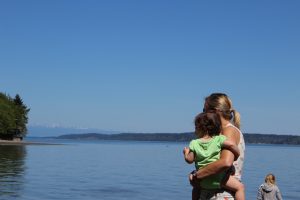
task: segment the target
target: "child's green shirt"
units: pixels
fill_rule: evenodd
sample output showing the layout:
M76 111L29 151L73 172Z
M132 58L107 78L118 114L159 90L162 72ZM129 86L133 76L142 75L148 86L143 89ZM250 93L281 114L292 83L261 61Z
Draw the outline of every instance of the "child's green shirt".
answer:
M222 149L222 145L226 138L224 135L217 135L219 136L215 136L208 141L203 141L200 139L196 139L191 141L189 147L192 152L194 152L195 156L195 166L197 170L219 159L220 159L220 154ZM209 189L213 189L220 188L220 184L225 175L225 173L220 173L215 175L207 177L200 182L202 188Z

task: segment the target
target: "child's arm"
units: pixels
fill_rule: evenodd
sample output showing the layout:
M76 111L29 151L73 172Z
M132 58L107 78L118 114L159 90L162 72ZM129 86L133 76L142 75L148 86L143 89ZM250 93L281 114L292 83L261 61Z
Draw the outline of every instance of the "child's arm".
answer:
M240 154L240 152L236 144L229 140L225 140L222 145L222 147L231 151L234 155L234 160L237 160Z
M262 185L261 185L258 190L257 196L257 200L263 200L262 193Z
M278 187L276 194L276 196L278 200L282 200L282 196L280 191Z
M192 164L194 161L194 153L191 151L190 150L188 147L184 147L183 152L185 161L190 164Z

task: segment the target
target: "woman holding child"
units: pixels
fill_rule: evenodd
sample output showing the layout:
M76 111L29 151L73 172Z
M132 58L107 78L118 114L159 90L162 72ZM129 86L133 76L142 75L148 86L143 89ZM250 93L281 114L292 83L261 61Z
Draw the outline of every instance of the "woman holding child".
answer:
M199 169L190 175L189 177L191 184L193 187L193 199L196 193L200 194L199 200L233 200L237 188L226 187L226 182L228 179L221 183L219 188L209 189L203 188L199 189L199 181L203 180L210 176L218 174L225 173L224 172L228 174L227 178L229 178L230 173L233 173L233 177L239 181L241 181L242 170L244 161L244 157L245 145L243 136L240 130L240 116L238 112L233 109L231 100L226 94L222 93L212 93L211 95L205 98L203 113L216 113L219 117L221 124L221 134L225 136L227 141L231 142L236 145L239 151L239 156L237 160L235 160L235 156L231 150L224 148L221 149L220 159L217 160ZM239 188L239 192L244 193L244 186L240 183ZM233 165L234 167L234 171L229 172ZM184 150L185 154L188 155L188 150Z

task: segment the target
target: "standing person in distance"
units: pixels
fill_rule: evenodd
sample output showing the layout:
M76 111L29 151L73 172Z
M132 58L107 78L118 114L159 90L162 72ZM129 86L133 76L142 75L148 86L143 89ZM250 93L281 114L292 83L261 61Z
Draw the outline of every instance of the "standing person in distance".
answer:
M279 189L277 185L276 186L275 176L272 174L268 174L265 178L265 183L264 183L259 187L257 196L257 200L282 200L282 197Z

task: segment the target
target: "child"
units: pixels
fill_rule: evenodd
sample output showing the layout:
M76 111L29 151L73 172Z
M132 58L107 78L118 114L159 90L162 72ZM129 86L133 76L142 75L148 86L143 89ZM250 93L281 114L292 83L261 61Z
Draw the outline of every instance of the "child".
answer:
M275 176L272 174L268 174L265 178L265 183L264 183L260 186L258 191L257 200L282 200L282 197L279 189L276 184L275 180Z
M195 162L196 170L203 167L208 164L217 160L220 158L220 154L222 147L232 151L236 160L239 155L239 151L237 145L227 140L224 135L220 135L221 129L221 121L219 115L216 113L206 113L201 113L195 117L195 132L199 139L192 140L190 143L189 148L185 147L183 151L186 162L190 164ZM238 180L225 172L200 180L199 184L200 188L207 189L218 189L222 187L230 190L235 192L235 200L245 200L244 188L243 184ZM199 189L193 187L192 198L194 200L198 200L200 196Z

